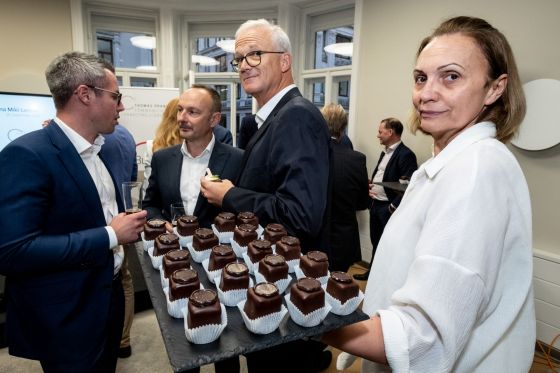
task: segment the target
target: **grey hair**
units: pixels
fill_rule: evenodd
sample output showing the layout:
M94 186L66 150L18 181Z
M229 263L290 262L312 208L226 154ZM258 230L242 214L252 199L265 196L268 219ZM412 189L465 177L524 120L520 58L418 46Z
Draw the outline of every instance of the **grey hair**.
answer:
M106 73L104 65L97 56L92 55L79 52L69 52L55 58L47 68L45 72L46 79L56 107L58 109L62 109L68 102L72 96L76 88L80 85L104 86L106 82Z
M280 26L272 24L265 19L260 19L254 20L249 20L244 23L240 26L236 32L235 36L236 40L240 34L254 28L263 28L267 30L271 33L272 39L276 47L282 51L291 54L291 44L288 36L284 30Z

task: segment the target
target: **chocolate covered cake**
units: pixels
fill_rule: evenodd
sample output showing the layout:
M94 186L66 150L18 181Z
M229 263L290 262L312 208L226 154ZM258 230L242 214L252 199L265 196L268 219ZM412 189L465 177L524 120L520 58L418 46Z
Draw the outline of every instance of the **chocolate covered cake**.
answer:
M337 271L333 271L328 279L326 291L334 298L338 300L343 304L348 300L358 296L359 292L359 286L353 279L350 275L345 272Z
M205 228L200 228L196 230L195 229L195 233L193 237L193 243L192 245L194 250L198 251L202 251L210 249L215 246L219 244L218 238L211 229Z
M200 289L200 283L199 279L198 274L194 269L186 268L176 270L172 273L169 279L169 297L171 301L187 298L191 295L193 291Z
M233 240L241 246L247 246L252 241L257 239L258 235L256 231L257 226L250 224L242 224L235 227L234 233Z
M319 281L313 278L306 277L308 278L301 278L291 286L290 295L290 301L304 314L308 314L325 306L325 294Z
M212 324L221 324L221 309L219 300L215 291L208 289L200 289L195 291L190 295L188 303L188 313L187 324L190 329Z
M233 213L225 212L221 212L215 217L214 221L214 225L218 231L219 232L233 232L235 227L236 223L235 215Z
M298 238L291 236L283 236L276 244L276 253L282 255L287 261L297 259L299 259L301 255L301 251L300 242Z
M275 282L287 278L289 269L288 265L286 261L282 255L276 254L269 254L264 257L259 263L259 271L268 282Z
M249 285L249 272L247 266L243 263L235 262L227 263L221 274L220 288L222 291L226 291L242 289L248 289Z
M301 257L300 262L300 268L304 274L308 277L319 278L328 275L328 258L326 254L322 252L318 251L311 251Z
M159 235L155 240L153 255L154 257L163 255L170 251L180 249L179 242L179 237L172 233L165 233Z
M177 219L177 232L182 236L190 236L194 235L195 230L199 228L199 223L197 217L192 215L184 215Z
M144 238L146 241L155 240L157 236L161 234L166 233L165 220L155 218L147 221L144 225Z
M252 212L241 212L237 215L236 222L237 226L244 224L250 224L256 226L254 227L258 227L259 223L259 220L257 216Z
M176 270L186 268L190 268L190 253L186 250L172 250L165 254L162 262L162 266L164 273L164 278L169 278L172 273Z
M247 299L244 306L244 311L248 318L253 320L254 319L265 316L269 314L278 312L281 310L282 300L277 287L275 284L271 283L262 282L253 287L248 289L247 295Z
M261 239L260 239L249 242L247 254L250 259L252 263L257 263L267 255L273 253L270 241Z
M226 264L230 263L236 260L236 256L231 246L223 245L215 245L211 250L208 266L208 271L213 271L218 270L224 268Z
M278 241L283 237L287 235L287 232L283 226L283 225L276 223L272 223L267 225L264 231L264 239L265 239L271 242L271 244L275 244Z

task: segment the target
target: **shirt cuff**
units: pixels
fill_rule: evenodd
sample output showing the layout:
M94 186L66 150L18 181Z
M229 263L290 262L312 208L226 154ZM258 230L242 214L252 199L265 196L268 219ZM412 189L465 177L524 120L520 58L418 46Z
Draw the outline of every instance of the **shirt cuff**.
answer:
M379 310L378 313L381 319L385 351L387 360L394 373L405 372L409 372L410 369L409 360L408 341L405 334L402 322L401 321L397 314L388 310Z
M107 231L109 239L109 250L113 250L118 244L118 240L116 234L114 230L111 226L106 226L105 228Z

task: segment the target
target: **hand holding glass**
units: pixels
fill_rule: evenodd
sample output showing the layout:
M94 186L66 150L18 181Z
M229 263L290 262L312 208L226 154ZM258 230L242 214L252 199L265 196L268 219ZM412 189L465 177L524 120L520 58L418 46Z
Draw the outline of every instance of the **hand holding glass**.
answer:
M141 205L143 196L142 189L142 182L124 182L122 185L122 189L124 206L126 214L130 214L140 212L142 207Z

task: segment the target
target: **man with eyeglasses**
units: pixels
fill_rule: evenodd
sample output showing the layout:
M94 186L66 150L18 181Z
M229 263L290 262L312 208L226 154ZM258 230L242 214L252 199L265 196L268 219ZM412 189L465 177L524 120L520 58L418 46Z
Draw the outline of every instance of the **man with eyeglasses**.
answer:
M232 212L251 211L255 213L263 226L273 222L283 224L291 236L299 237L304 254L310 249L328 251L325 239L329 192L330 138L325 121L319 110L309 101L302 97L294 82L291 69L292 59L290 42L285 32L279 27L261 19L248 21L240 26L236 33L235 54L232 65L239 75L244 90L256 98L259 108L255 116L259 129L247 144L239 175L234 184L229 179L217 184L201 179L203 195L212 203L221 206L223 210ZM287 371L294 368L294 360L303 371L324 370L330 362L330 352L325 352L323 360L310 351L315 348L302 340L246 355L249 372L276 371Z
M24 135L12 142L0 152L0 191L0 224L3 232L0 247L0 273L6 275L7 341L11 355L40 361L44 372L114 372L122 331L124 314L123 293L120 275L122 252L119 245L134 242L143 228L146 212L124 215L119 184L115 183L112 170L99 151L104 141L102 134L112 133L123 108L115 75L94 56L76 52L70 52L56 58L46 70L47 82L55 103L56 117L43 129Z

